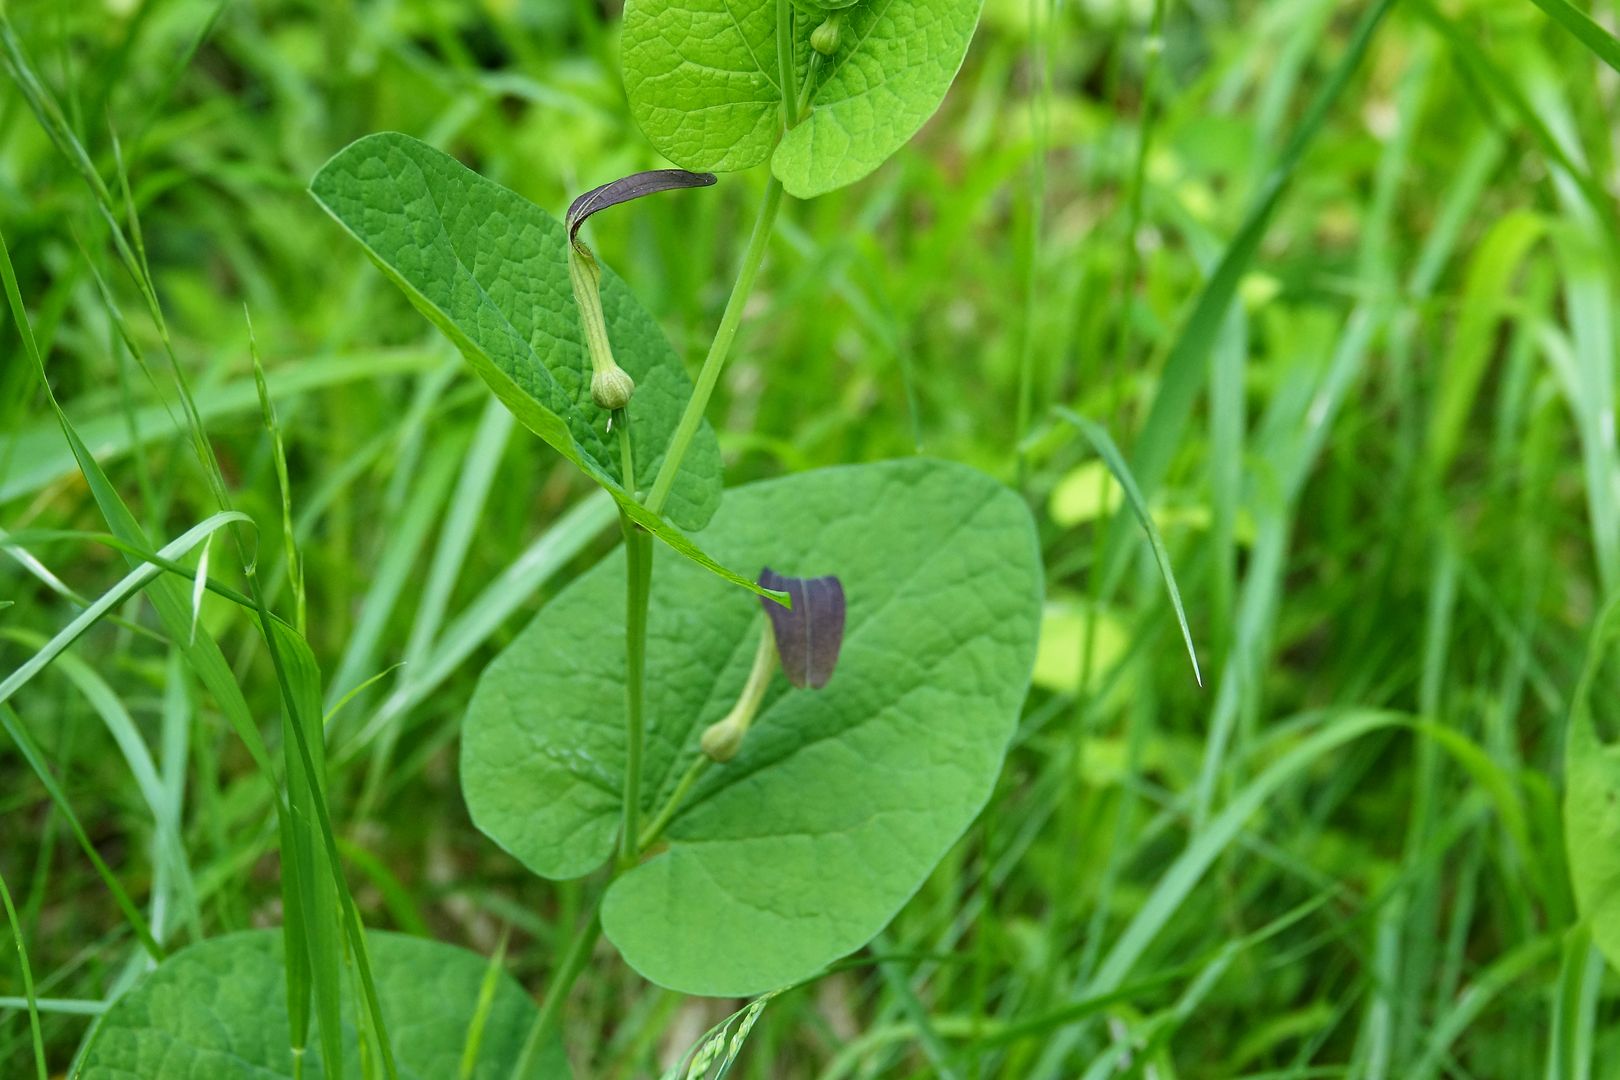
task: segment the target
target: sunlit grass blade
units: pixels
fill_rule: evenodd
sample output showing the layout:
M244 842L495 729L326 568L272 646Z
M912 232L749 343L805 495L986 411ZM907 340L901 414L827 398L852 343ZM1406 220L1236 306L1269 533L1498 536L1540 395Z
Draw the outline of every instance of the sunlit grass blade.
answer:
M1110 993L1123 985L1150 946L1180 910L1204 874L1230 846L1251 817L1287 783L1324 756L1369 733L1403 723L1403 718L1395 714L1354 711L1332 718L1251 781L1191 838L1179 856L1163 873L1103 959L1096 973L1075 994L1075 998L1088 998ZM1052 1076L1073 1044L1073 1030L1055 1036L1049 1043L1033 1076Z
M199 558L191 596L192 618L188 643L195 643L197 629L202 613L202 604L208 578L208 565L211 546L211 536L209 541L205 541Z
M356 351L342 356L321 356L282 364L267 374L268 389L278 400L303 399L349 385L426 371L443 362L432 350L404 349ZM79 470L72 452L62 446L54 419L0 431L0 458L14 457L13 467L0 476L0 502L8 502L36 494ZM109 462L159 443L172 428L172 416L163 404L157 403L134 409L135 431L131 431L122 414L95 414L75 424L86 443L96 447L98 461ZM258 399L253 378L243 378L198 388L196 397L199 413L205 421L228 420L258 411Z
M279 500L287 579L290 583L294 599L294 616L292 623L299 633L305 633L306 601L303 569L293 525L291 486L283 437L267 382L250 317L247 324L255 387L259 398L262 423L271 442Z
M1581 42L1595 56L1615 71L1620 72L1620 42L1585 12L1567 0L1531 0L1550 17Z
M1123 456L1106 431L1094 422L1063 407L1053 410L1062 419L1079 430L1106 464L1118 482L1149 541L1182 635L1196 681L1201 687L1202 681L1197 656L1180 594L1167 551L1146 501Z
M1515 120L1531 135L1542 152L1577 185L1589 207L1607 230L1611 242L1620 242L1620 211L1601 183L1571 156L1521 89L1513 73L1505 70L1485 53L1470 34L1428 0L1412 0L1416 10L1442 37L1459 60L1464 73L1478 90L1483 100L1498 100Z
M43 647L0 681L0 704L8 701L12 695L41 671L64 650L119 604L149 585L154 585L163 569L150 563L140 563L116 585L74 618ZM160 550L162 557L172 560L183 556L215 532L233 523L250 521L245 514L232 512L216 514L195 526Z
M508 941L508 930L503 928L497 947L491 957L483 980L481 984L477 1006L467 1033L459 1069L459 1080L472 1080L478 1063L484 1030L504 966Z
M149 595L171 640L186 643L186 657L216 700L268 783L276 787L275 775L262 739L241 690L212 636L202 632L192 643L186 602L175 582L153 580ZM4 234L0 230L0 274L17 330L63 435L99 509L114 534L124 542L140 549L150 549L145 533L67 417L54 396L21 294ZM126 556L131 566L138 567L142 561L134 556ZM228 520L250 522L243 514Z
M1521 211L1505 215L1493 225L1471 255L1459 315L1435 397L1434 416L1429 429L1430 443L1425 458L1436 479L1442 479L1452 462L1495 345L1497 327L1506 307L1512 303L1511 284L1521 271L1521 265L1550 223L1543 215Z
M425 540L448 498L467 437L464 429L438 432L424 459L416 464L408 500L386 522L387 543L370 578L340 662L332 678L333 693L357 684L378 665L381 646L389 621L410 584Z
M295 736L296 754L288 763L289 799L298 784L314 815L299 815L295 831L315 820L328 876L336 888L340 913L324 902L324 883L307 894L323 924L309 927L300 948L311 948L320 939L316 962L316 997L328 1050L341 1050L334 940L322 936L342 925L364 990L364 1022L373 1033L385 1076L396 1076L393 1054L370 971L363 928L343 875L317 761L309 735L324 744L318 685L300 709L302 664L296 676L285 670L284 661L308 650L296 632L280 643L281 628L268 611L256 573L257 561L242 533L233 531L272 667L276 671L286 724ZM184 368L174 350L165 316L146 264L133 202L126 205L138 246L134 250L118 222L110 192L29 63L4 14L0 12L0 55L47 133L88 184L126 270L137 286L158 333L185 414L187 430L213 499L222 512L231 509L231 498L216 454L205 429ZM97 498L114 531L128 542L141 543L140 528L78 438L66 416L50 397L58 418L93 489L101 485ZM6 290L30 357L48 397L51 393L42 358L32 336L8 252L0 238L0 267L4 272ZM184 616L172 609L178 597L162 598L163 581L153 587L166 622ZM223 669L223 657L205 656L205 671ZM227 670L221 683L240 700L240 691ZM296 879L289 883L294 904L301 886ZM329 1054L330 1065L341 1072L341 1057ZM295 876L304 859L294 858ZM253 727L245 719L238 729Z
M1228 802L1203 831L1191 838L1183 852L1161 877L1157 885L1107 955L1087 991L1097 994L1119 986L1210 865L1232 842L1254 812L1281 787L1321 757L1369 733L1403 723L1403 718L1392 714L1353 712L1331 719L1258 776Z
M405 652L403 679L409 679L432 650L482 517L490 489L515 425L514 416L498 399L488 400L465 458L455 490L444 515L439 538L419 598ZM366 779L355 809L358 816L367 817L390 761L400 732L397 724L384 727L369 757Z
M190 760L194 715L185 680L182 654L172 646L168 651L161 708L158 764L162 801L162 819L170 823L174 833L172 845L181 854L178 860L158 859L153 884L152 925L159 940L166 940L171 922L168 912L168 899L171 892L178 890L182 913L194 941L204 938L201 912L194 878L185 844L184 813L188 764Z
M341 762L358 756L387 724L431 694L547 582L617 520L614 503L607 495L591 494L558 519L448 624L419 670L403 669L399 687L393 689L360 731L342 745L335 756Z
M912 975L899 964L879 961L878 969L888 989L899 1001L901 1010L915 1028L918 1042L933 1068L934 1074L943 1080L959 1080L960 1075L951 1062L950 1054L934 1024L926 1006L911 985ZM888 939L881 933L873 942L873 946L879 953L890 951Z
M342 1076L342 925L333 881L336 859L327 866L314 823L324 811L324 762L318 670L297 632L276 622L267 632L267 641L287 705L283 715L283 741L289 810L282 829L282 859L285 951L290 1032L295 1055L301 1055L308 1033L309 1007L313 999L324 1063L336 1075Z
M100 1000L64 999L37 997L32 1000L38 1012L42 1014L56 1014L76 1016L98 1016L106 1011L108 1003ZM28 999L24 997L0 996L0 1010L25 1010L28 1006Z
M1585 1079L1592 1075L1597 1015L1606 962L1593 944L1589 927L1579 923L1565 934L1556 991L1551 1002L1551 1014L1548 1030L1546 1080Z

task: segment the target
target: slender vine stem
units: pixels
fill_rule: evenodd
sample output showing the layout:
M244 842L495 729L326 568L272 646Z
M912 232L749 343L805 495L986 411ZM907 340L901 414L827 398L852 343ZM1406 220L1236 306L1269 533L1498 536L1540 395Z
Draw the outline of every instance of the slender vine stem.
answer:
M782 200L782 183L773 175L770 180L731 294L690 398L676 428L646 503L647 509L661 514L682 462L701 423L708 403L736 337L742 315L764 256Z
M646 644L652 560L651 537L621 511L620 522L626 550L627 581L626 598L626 751L619 864L621 869L634 865L639 854L640 812L642 763L645 740L645 690ZM617 410L614 415L619 422L622 482L633 497L635 490L635 477L627 410Z
M785 125L789 130L798 124L800 107L798 102L797 69L794 59L793 38L793 0L777 0L776 38L779 76Z
M633 865L638 856L639 816L643 749L645 740L645 654L652 557L651 536L625 517L621 518L627 553L627 735L623 817L620 857L621 868Z
M600 896L592 904L588 923L574 936L569 948L546 990L539 1013L531 1026L512 1074L512 1080L529 1080L536 1064L536 1060L546 1036L558 1020L564 1001L589 959L601 931Z
M821 67L824 62L824 57L820 52L812 51L810 58L806 79L798 95L796 108L797 112L796 121L801 121L807 116L810 103L816 88L816 81Z
M695 760L644 834L639 827L642 762L645 737L645 653L652 564L651 536L620 512L627 557L626 632L626 757L620 849L614 876L633 866L646 846L657 839L709 762L705 756ZM783 195L782 182L771 176L732 290L690 398L675 429L644 506L656 514L663 510L728 357L772 233ZM547 991L514 1070L513 1080L527 1080L547 1033L556 1023L566 996L584 967L600 933L600 895L592 904L589 922L575 936ZM799 118L792 51L792 0L778 0L777 27L785 127L793 127ZM627 414L621 410L615 415L620 424L621 477L626 490L635 498L636 491Z
M614 421L618 428L621 465L621 482L627 494L634 498L637 493L637 489L628 416L628 409L614 411Z
M706 771L712 760L703 754L697 754L669 798L640 836L638 845L641 850L645 850L658 840L683 803L691 788Z

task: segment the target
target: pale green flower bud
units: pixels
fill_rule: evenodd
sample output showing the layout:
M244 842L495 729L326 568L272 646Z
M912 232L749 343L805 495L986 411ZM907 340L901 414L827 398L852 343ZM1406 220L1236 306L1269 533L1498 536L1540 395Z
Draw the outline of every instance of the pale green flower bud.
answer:
M728 715L725 719L709 726L703 733L700 739L700 746L706 756L718 763L725 763L732 759L740 748L747 731L747 724L739 721L737 717Z
M631 376L615 363L611 365L594 371L591 382L591 392L594 403L603 409L616 410L627 407L635 390L635 383Z
M824 56L830 56L838 50L841 34L841 14L832 13L813 31L810 40L812 48L818 53Z

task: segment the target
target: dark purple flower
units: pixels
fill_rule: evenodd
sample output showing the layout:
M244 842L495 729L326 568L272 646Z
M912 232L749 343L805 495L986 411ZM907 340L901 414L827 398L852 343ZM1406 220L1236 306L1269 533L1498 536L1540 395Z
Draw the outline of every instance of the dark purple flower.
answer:
M671 190L708 186L716 184L716 176L710 173L697 173L676 169L668 169L636 173L593 189L577 197L567 210L566 219L570 242L577 242L578 229L588 217L601 210L648 195Z
M842 584L835 575L808 579L783 576L766 567L759 576L759 584L766 589L786 591L792 599L791 610L765 597L761 601L771 622L777 651L784 674L795 687L821 689L830 680L839 655L845 626L846 604Z

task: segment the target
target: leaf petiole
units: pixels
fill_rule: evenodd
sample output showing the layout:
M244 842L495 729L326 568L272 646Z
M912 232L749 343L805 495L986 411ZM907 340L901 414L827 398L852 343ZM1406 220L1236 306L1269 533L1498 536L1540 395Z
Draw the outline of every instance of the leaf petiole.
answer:
M669 798L639 838L637 847L644 852L657 842L683 803L691 789L707 770L712 761L707 755L700 753L695 756Z
M811 54L805 81L798 95L796 109L797 118L802 120L807 114L816 88L816 79L824 60L823 54L813 50Z

